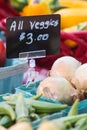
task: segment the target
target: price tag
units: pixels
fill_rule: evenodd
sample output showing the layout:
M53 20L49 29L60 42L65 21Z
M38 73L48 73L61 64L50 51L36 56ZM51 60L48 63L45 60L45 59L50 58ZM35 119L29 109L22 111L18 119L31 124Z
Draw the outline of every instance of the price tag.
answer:
M54 55L59 53L60 49L60 15L56 14L51 14L53 15L48 15L34 16L30 16L16 17L8 18L6 22L6 42L7 54L7 58L17 58L19 57L19 53L34 51L42 50L46 50L46 55Z

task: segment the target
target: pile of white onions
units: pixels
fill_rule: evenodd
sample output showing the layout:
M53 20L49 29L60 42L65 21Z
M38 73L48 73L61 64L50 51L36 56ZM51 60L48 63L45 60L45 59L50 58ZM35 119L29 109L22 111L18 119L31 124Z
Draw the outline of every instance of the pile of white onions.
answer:
M84 95L85 90L86 92L87 86L87 63L83 64L74 58L70 56L64 56L62 57L57 59L53 64L50 71L50 76L43 80L38 87L37 91L37 95L38 94L42 93L42 95L50 99L59 100L57 101L63 102L68 104L72 104L74 100L72 99L76 98L80 98L82 96L83 98L82 94ZM80 94L81 92L81 96Z

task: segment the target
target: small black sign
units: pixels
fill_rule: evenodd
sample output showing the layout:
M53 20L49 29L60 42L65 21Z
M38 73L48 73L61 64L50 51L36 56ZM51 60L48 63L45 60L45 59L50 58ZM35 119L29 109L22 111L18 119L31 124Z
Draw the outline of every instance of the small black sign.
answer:
M16 17L8 18L6 22L6 42L7 54L7 58L17 58L19 57L19 53L26 52L41 50L46 50L46 55L54 55L59 53L60 47L60 15L56 14L51 14L53 15L48 15L34 16L30 16Z

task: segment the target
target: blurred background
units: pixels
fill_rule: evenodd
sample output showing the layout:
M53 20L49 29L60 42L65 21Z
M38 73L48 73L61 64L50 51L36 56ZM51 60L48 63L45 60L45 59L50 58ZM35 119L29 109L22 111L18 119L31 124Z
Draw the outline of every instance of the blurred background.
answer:
M37 65L45 68L49 69L56 58L61 57L59 56L69 55L74 57L83 63L87 62L87 0L0 0L0 38L3 42L5 46L6 44L6 33L5 35L6 29L6 20L8 17L23 16L31 16L40 15L55 14L59 14L61 15L61 19L60 42L60 54L59 54L55 56L43 58L39 60L40 59L35 60L37 61ZM50 64L48 60L48 64L44 64L44 62L46 59L47 58L52 58L52 61L51 59ZM3 51L0 53L3 54Z

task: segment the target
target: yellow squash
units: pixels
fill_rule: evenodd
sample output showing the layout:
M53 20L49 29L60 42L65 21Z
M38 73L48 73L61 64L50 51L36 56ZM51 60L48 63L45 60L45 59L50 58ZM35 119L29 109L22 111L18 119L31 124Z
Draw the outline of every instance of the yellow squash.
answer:
M87 1L81 0L59 0L59 4L62 6L69 7L70 8L74 8L72 7L77 8L87 8Z
M82 22L86 22L87 20L87 8L68 8L64 9L61 9L54 14L60 14L61 16L61 29L67 28L73 26L74 26Z
M75 25L77 26L72 26L68 28L66 28L62 31L68 32L71 32L83 30L87 30L87 22L82 22L82 23Z
M51 11L49 7L46 3L39 3L37 4L32 4L25 6L20 14L22 16L28 16L41 15L51 14Z

